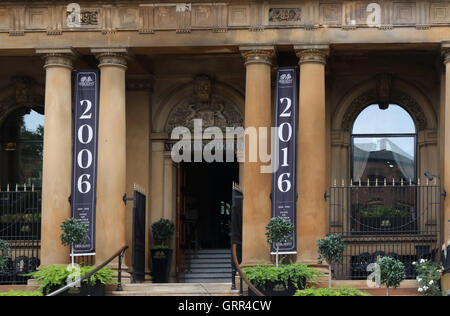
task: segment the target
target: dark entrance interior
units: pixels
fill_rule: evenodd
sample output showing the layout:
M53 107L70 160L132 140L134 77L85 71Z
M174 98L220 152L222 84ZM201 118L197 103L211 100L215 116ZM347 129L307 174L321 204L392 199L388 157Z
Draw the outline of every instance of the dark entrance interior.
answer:
M183 163L181 167L183 175L181 190L182 198L183 202L181 216L185 229L184 244L184 248L209 249L226 249L231 247L230 238L231 207L232 197L232 183L239 180L239 163L204 163Z

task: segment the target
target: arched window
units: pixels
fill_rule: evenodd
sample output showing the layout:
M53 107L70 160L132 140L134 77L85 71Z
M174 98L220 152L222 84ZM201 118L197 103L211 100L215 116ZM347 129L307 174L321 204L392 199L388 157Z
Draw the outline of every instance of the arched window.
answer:
M354 123L351 136L352 140L352 177L354 182L360 181L364 183L378 181L381 185L385 180L389 183L403 181L407 183L416 181L416 128L413 119L407 111L398 105L392 104L386 109L381 109L376 103L367 107L359 114Z
M37 107L32 108L28 107L24 107L10 113L6 119L1 123L0 128L0 185L3 187L9 184L13 186L16 184L25 185L34 185L39 188L42 183L43 142L44 122L43 108Z

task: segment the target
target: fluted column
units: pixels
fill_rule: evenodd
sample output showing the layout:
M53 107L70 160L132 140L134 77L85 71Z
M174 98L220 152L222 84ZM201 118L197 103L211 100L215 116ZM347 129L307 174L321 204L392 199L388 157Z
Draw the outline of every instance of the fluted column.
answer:
M271 217L271 202L270 198L272 174L262 173L260 167L268 164L259 162L249 162L250 154L249 141L248 137L246 141L245 158L243 177L243 192L244 196L243 205L243 265L254 265L265 261L269 263L270 257L270 248L266 242L265 232L265 228ZM245 61L246 69L245 118L245 129L252 128L266 127L270 130L272 123L271 71L272 60L274 53L274 47L247 47L241 49ZM270 134L265 135L263 133L258 136L262 141L267 143L270 151ZM257 147L250 150L258 151Z
M126 244L126 209L123 199L126 189L126 99L125 74L127 67L127 49L93 49L92 52L97 56L101 73L100 92L98 148L97 212L96 233L96 262L100 263L106 260Z
M71 209L68 199L71 193L72 173L72 85L71 81L72 61L75 55L71 49L41 49L36 52L43 55L45 60L46 81L45 94L45 124L42 185L42 215L41 250L41 265L58 264L64 264L70 262L69 247L62 246L60 236L62 232L60 228L61 223L71 217Z
M326 235L328 228L326 204L324 197L327 182L326 163L326 116L325 93L325 72L326 58L328 54L328 46L324 45L317 46L295 46L296 51L299 58L300 72L299 105L298 158L298 173L297 177L299 198L297 204L297 228L298 250L297 261L316 265L318 257L317 241Z
M444 121L442 122L444 125L444 180L443 178L444 189L448 192L450 192L450 124L450 44L443 44L443 52L445 68L445 82ZM448 196L444 201L444 221L443 225L444 233L444 241L450 240L450 199Z

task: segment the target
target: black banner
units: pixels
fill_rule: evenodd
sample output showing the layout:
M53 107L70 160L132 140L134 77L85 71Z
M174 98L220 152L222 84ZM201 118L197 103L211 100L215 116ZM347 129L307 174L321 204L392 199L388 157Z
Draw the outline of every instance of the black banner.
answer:
M88 70L86 71L77 71L75 82L75 104L74 141L73 174L72 201L72 216L80 221L89 228L86 245L74 245L73 253L78 255L95 253L95 225L96 203L97 161L98 118L99 84L99 74L98 70Z
M272 217L283 217L289 219L295 227L297 218L296 211L297 189L296 181L297 173L297 105L298 101L297 92L297 82L296 67L287 67L278 69L275 102L275 113L274 126L278 128L278 135L275 135L278 152L275 154L278 167L274 172L273 177L272 200ZM297 254L296 229L294 230L292 241L282 244L279 250L280 254ZM275 252L274 247L271 251Z

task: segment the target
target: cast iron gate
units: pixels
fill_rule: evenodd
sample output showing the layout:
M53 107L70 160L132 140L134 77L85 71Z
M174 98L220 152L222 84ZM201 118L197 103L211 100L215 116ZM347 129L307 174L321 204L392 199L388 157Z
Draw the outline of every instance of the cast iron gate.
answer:
M145 268L146 238L146 196L135 186L133 198L128 200L133 200L134 204L133 208L132 247L132 253L133 283L138 282L145 282Z
M237 258L239 265L242 261L242 222L243 198L243 194L241 189L237 183L233 183L232 198L232 205L231 228L231 245L236 244L237 252ZM237 271L236 267L232 259L232 289L234 290L236 289L235 278ZM241 290L242 288L242 278L241 281Z
M393 257L402 261L406 269L407 278L414 279L417 275L413 263L423 259L439 261L441 242L441 206L442 194L441 187L437 185L407 183L403 181L387 183L387 181L352 185L332 186L328 195L329 205L329 216L330 234L341 234L346 244L343 263L333 266L335 279L364 279L371 273L367 271L368 266L376 261L378 257L387 256Z
M13 188L8 187L0 188L0 239L7 244L9 249L2 252L0 249L0 255L6 257L6 264L0 268L0 285L22 284L26 284L29 277L25 277L24 274L35 271L40 264L41 217L41 191L33 187L20 186L18 185Z

